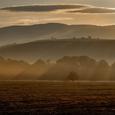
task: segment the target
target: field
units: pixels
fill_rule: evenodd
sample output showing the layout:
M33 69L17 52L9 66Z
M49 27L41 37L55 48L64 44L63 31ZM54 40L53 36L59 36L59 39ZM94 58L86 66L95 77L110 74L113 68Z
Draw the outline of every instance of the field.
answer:
M0 84L0 115L14 114L17 115L115 115L115 82L71 82L67 81L61 82L53 81L55 82L43 81L1 81Z

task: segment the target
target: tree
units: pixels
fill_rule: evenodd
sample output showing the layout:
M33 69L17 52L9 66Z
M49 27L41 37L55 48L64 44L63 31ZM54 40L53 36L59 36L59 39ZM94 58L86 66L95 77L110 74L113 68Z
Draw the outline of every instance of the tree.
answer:
M110 80L115 81L115 63L113 63L110 68Z
M94 80L98 81L102 80L105 81L103 80L108 80L109 76L109 68L110 68L108 64L105 60L102 60L98 62L95 70L94 73L92 80Z
M78 80L78 74L76 72L72 71L73 72L70 72L66 79L72 81Z

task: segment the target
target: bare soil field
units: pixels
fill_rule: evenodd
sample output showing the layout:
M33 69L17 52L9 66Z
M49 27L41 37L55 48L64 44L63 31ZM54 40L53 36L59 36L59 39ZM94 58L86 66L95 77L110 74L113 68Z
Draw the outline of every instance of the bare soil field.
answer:
M62 82L52 81L54 82L46 81L0 81L0 115L28 115L115 115L115 82L72 82L66 81Z

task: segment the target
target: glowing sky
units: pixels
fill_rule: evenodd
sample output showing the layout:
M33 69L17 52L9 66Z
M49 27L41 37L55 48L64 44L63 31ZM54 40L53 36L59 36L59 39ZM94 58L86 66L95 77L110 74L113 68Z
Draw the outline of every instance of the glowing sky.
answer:
M0 10L0 27L8 26L13 25L26 25L44 23L52 23L50 22L56 23L75 24L83 24L108 25L115 25L115 13L108 10L114 10L115 6L115 0L0 0L0 6L1 8L6 7L18 6L22 5L25 6L39 4L64 4L81 4L85 7L89 7L88 8L87 10L86 8L84 12L83 9L79 12L75 12L79 9L77 9L72 12L70 11L74 9L69 9L63 10L65 9L59 9L55 11L48 12L48 11L43 12L29 11L18 11ZM112 9L107 9L109 8L114 8ZM103 8L103 9L100 8L104 7ZM87 6L88 5L90 6Z
M13 6L20 5L24 5L39 4L76 4L74 3L79 4L88 4L96 6L107 7L113 7L114 9L115 5L115 0L0 0L0 7Z

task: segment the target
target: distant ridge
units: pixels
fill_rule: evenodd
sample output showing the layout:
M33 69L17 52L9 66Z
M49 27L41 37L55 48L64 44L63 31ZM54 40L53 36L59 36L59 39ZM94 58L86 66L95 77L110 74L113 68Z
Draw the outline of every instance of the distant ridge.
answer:
M15 59L19 59L27 61L32 61L32 62L38 59L38 58L55 60L64 56L83 56L83 55L92 57L96 59L104 59L110 62L111 62L115 61L115 40L110 40L88 39L84 38L86 39L66 39L60 40L56 39L48 40L40 40L28 43L18 44L10 45L3 47L0 48L0 54L1 56Z
M92 36L92 38L110 39L115 39L115 25L105 26L86 25L69 25L57 23L49 23L45 24L32 25L24 26L12 26L8 27L0 28L0 45L16 43L22 43L34 41L41 39L49 39L53 38L60 39L70 39L74 37L79 38L79 37L83 37Z

